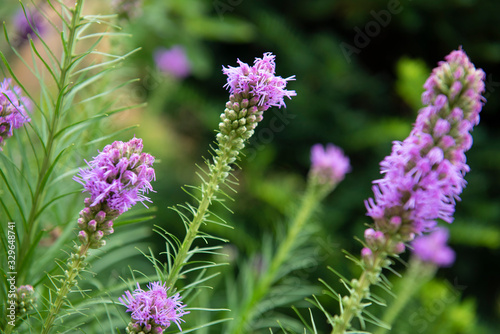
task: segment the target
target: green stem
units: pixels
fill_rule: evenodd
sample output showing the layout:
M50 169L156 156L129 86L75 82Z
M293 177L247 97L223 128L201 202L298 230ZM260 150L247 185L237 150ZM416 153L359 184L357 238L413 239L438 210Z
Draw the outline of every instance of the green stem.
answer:
M360 314L361 310L365 307L362 304L363 300L369 296L370 290L370 286L380 281L380 275L383 265L387 258L387 253L383 251L378 251L373 253L374 256L372 266L366 268L353 286L349 297L341 300L343 308L341 314L334 317L333 331L332 329L331 334L344 334L351 326L351 322L352 318Z
M179 277L180 272L186 261L190 249L193 242L197 236L201 225L206 218L209 207L220 184L224 183L226 171L225 173L226 168L225 168L232 157L235 149L234 137L223 145L219 147L220 154L214 158L214 163L210 167L210 177L208 182L204 184L200 202L195 214L190 224L186 235L180 247L168 276L166 280L166 285L173 289Z
M386 311L382 319L384 324L391 326L399 314L404 308L408 302L419 289L434 276L436 269L434 265L425 263L415 258L413 258L407 271L403 278L399 283L400 289L395 300ZM383 334L389 331L386 327L379 327L375 333L376 334Z
M298 211L288 230L287 234L284 240L280 245L269 267L269 268L253 290L251 295L238 313L239 315L237 322L231 333L243 333L247 324L254 316L256 305L266 296L277 277L279 271L283 264L288 260L290 253L293 249L302 230L305 223L309 220L311 216L317 208L321 200L331 190L330 186L328 192L320 191L322 190L309 184Z
M80 22L80 18L84 0L77 0L75 6L70 26L69 26L67 46L62 66L58 85L59 91L57 101L54 109L54 113L48 133L48 138L43 161L40 169L30 212L25 228L25 235L20 248L18 277L21 282L24 278L25 274L24 267L25 256L30 248L31 242L38 231L36 218L45 190L47 173L52 163L51 159L54 147L54 139L57 132L60 112L64 106L66 90L68 89L68 82L73 60L73 56L76 40L76 32Z
M51 304L48 315L42 328L42 334L48 334L58 314L72 287L77 284L76 280L82 269L86 266L85 259L90 246L91 241L90 240L84 245L80 246L78 254L71 254L71 263L68 267L68 270L64 272L65 278L62 282L60 288L57 288L57 296L55 301Z

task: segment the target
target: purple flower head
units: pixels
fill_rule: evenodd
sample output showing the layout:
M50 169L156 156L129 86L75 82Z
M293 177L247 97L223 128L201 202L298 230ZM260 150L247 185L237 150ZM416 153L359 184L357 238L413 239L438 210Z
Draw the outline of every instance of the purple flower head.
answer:
M11 79L6 78L0 85L0 152L6 140L13 135L13 130L21 127L25 123L31 121L27 113L31 108L31 102L26 98L21 96L21 89L17 86L11 84Z
M169 297L167 293L166 283L159 281L149 283L148 286L149 291L145 291L141 289L139 283L137 283L137 289L132 293L128 291L118 299L122 305L127 306L127 312L131 312L131 316L133 323L150 328L156 328L161 327L157 331L161 332L173 323L177 325L181 332L180 324L182 320L181 317L191 312L184 310L185 305L181 302L179 293Z
M155 51L154 55L154 59L157 66L162 72L169 74L176 78L182 79L188 76L191 70L191 66L184 49L182 46L176 45L169 49L164 48L160 48Z
M350 165L349 158L344 155L342 149L332 144L327 144L326 149L320 144L315 144L311 149L311 175L312 175L318 178L320 183L325 183L336 184L343 180L345 176L350 170Z
M413 250L413 254L423 261L433 263L440 267L447 267L452 265L455 259L455 253L447 244L448 236L448 230L444 228L437 228L428 235L418 237L412 242Z
M89 207L97 207L98 205L109 208L112 211L116 211L120 214L126 211L138 202L151 201L143 194L153 190L150 182L155 179L155 173L152 165L154 161L154 157L146 153L142 153L143 146L142 139L134 138L127 142L116 141L110 145L108 145L91 161L87 163L90 168L80 169L80 174L72 178L84 186L84 190L90 193ZM90 222L93 218L89 216L87 222Z
M240 94L246 99L256 99L259 106L263 112L272 106L280 107L285 106L284 97L290 98L297 95L295 91L285 89L288 81L295 80L295 75L284 79L279 76L275 76L275 56L271 53L265 53L262 58L256 58L252 67L238 59L237 61L240 66L236 67L229 66L223 68L223 73L228 76L227 81L224 87L230 90L230 94Z
M25 7L26 13L21 9L18 10L13 19L14 28L17 33L19 39L18 43L20 44L25 41L29 39L30 37L34 39L37 37L36 33L41 34L46 28L44 19L42 15L36 10L30 10Z
M374 197L365 201L368 213L375 221L375 228L399 234L402 240L408 241L413 239L416 234L432 230L435 226L438 218L451 224L455 208L455 204L466 184L464 177L469 168L466 164L465 151L469 149L472 143L470 132L479 119L479 113L483 105L481 93L484 92L484 71L476 70L462 50L454 51L434 70L424 86L423 102L428 105L421 109L413 129L408 137L402 142L394 142L391 155L385 158L381 163L381 172L385 177L375 181L373 187ZM396 229L389 223L394 216L401 222Z

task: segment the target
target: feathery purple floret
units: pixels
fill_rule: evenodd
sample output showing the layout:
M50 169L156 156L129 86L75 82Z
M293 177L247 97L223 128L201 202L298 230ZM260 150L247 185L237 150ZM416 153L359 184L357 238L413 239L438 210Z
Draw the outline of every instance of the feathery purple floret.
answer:
M295 75L284 79L279 76L275 76L275 56L271 53L265 53L262 58L256 58L252 67L238 59L239 67L223 67L223 73L228 76L227 81L224 87L230 90L230 94L240 94L245 98L250 99L255 98L258 102L258 106L264 111L273 106L281 107L285 106L284 97L290 98L297 95L295 91L285 89L288 81L295 80Z
M448 230L444 228L438 228L428 235L418 237L412 242L413 254L421 260L425 262L429 262L441 267L447 267L452 265L455 259L455 252L446 244L449 236Z
M462 50L457 50L448 55L434 70L424 86L426 90L421 97L426 106L421 109L409 137L402 142L394 142L391 155L385 158L380 165L384 178L374 181L373 191L375 196L365 202L368 213L375 221L376 227L383 230L400 233L406 241L413 239L413 235L432 230L436 225L437 218L451 224L455 208L455 203L466 184L464 176L469 170L466 160L465 153L472 145L471 129L479 122L479 113L483 104L484 81L485 75L481 69L477 70ZM397 227L391 224L394 219L400 223Z
M117 299L127 308L127 312L131 312L132 321L137 324L143 326L150 326L153 328L161 327L160 330L164 330L174 323L178 326L179 330L182 330L179 324L183 321L181 317L191 312L184 310L185 305L181 302L179 293L169 297L167 293L166 283L160 281L148 283L148 287L149 291L145 291L141 289L139 283L137 283L137 289L132 293L126 290L125 295Z
M11 84L11 79L6 77L0 85L0 152L6 140L13 135L13 130L21 127L25 123L31 121L27 113L31 108L31 102L26 98L21 95L21 89L17 86Z
M311 149L311 175L318 177L320 183L332 183L336 184L343 180L345 176L350 170L350 164L349 159L340 148L330 143L325 148L320 144L313 145Z
M118 211L120 214L126 211L138 202L151 201L143 194L153 190L150 182L155 179L155 173L152 165L154 161L154 157L146 153L142 153L143 146L142 139L134 138L127 142L116 141L110 145L108 145L91 161L87 163L90 168L80 169L80 174L73 179L84 186L84 191L90 192L90 208L99 204L107 206L109 209Z

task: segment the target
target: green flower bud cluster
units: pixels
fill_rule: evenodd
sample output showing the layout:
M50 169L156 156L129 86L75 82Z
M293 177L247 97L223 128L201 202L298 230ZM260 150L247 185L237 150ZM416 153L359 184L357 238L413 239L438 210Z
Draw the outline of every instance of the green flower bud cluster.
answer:
M28 285L24 285L17 288L16 297L16 317L20 318L34 308L36 300L35 292L32 286Z
M84 244L91 242L89 248L96 249L105 245L106 243L103 237L111 234L114 232L113 227L113 220L117 218L120 214L118 210L111 210L106 205L101 203L91 206L92 203L90 198L85 198L85 208L79 212L80 217L78 220L78 226L80 230L78 237L81 243Z
M221 123L219 123L220 134L217 135L217 139L220 145L221 144L236 138L240 138L244 141L249 139L253 134L256 127L263 118L263 109L258 107L258 99L254 97L250 99L245 98L240 94L231 94L230 99L226 104L226 108L221 115Z
M164 333L164 328L163 330L162 326L158 325L152 321L151 320L152 324L148 323L144 325L141 325L134 322L130 322L126 328L126 333L129 334L160 334Z
M230 94L230 100L226 103L226 107L221 116L221 121L219 124L219 132L216 137L218 144L218 148L214 151L218 158L219 162L211 166L211 172L215 172L219 176L217 181L221 182L227 178L231 169L230 165L236 161L237 157L245 146L245 141L249 139L254 133L254 131L258 124L263 118L263 108L258 108L258 98L253 98L249 99L238 93Z

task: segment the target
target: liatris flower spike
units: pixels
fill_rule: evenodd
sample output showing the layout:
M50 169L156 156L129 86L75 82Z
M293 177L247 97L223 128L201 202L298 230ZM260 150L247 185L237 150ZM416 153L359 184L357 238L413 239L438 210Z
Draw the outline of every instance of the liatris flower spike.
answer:
M206 161L209 169L208 180L202 178L201 197L197 209L193 209L194 215L185 238L176 257L167 279L167 287L173 287L179 276L180 271L185 262L192 243L197 236L201 224L208 219L207 212L210 205L216 199L215 195L220 189L220 185L225 184L234 163L245 146L245 142L252 136L257 125L263 118L263 113L272 106L285 107L284 97L290 98L296 95L295 91L285 89L288 81L293 80L293 76L285 79L275 75L275 56L270 53L265 53L262 59L256 58L253 67L238 60L240 67L223 67L223 73L228 76L225 86L230 92L229 100L226 104L224 112L220 115L219 131L216 136L217 146L213 153L213 162Z
M132 293L126 290L125 295L117 299L127 308L127 312L131 312L131 321L126 329L128 333L132 334L147 333L162 334L173 322L177 325L180 331L182 331L180 324L182 320L181 317L191 312L184 310L185 305L181 302L179 293L169 297L167 293L168 289L165 283L159 282L153 282L148 284L149 291L145 291L141 289L139 283L137 283L137 289Z
M443 228L438 228L428 235L418 237L412 242L413 254L419 259L424 262L431 263L439 267L447 267L452 265L455 259L455 253L447 244L449 233L447 229Z
M361 252L364 271L360 279L355 281L356 289L351 290L351 296L342 299L343 311L341 315L335 317L333 333L342 333L349 328L352 317L362 317L363 307L362 300L369 296L369 286L380 282L381 269L391 265L386 257L397 255L405 250L404 242L412 241L417 235L434 230L438 219L451 223L455 209L455 204L465 185L464 174L470 170L466 163L465 153L472 145L471 129L479 123L479 113L482 108L485 73L475 68L462 49L450 53L434 70L424 86L426 90L421 97L425 107L421 109L409 137L402 142L394 142L391 155L385 158L381 164L382 179L374 181L373 191L375 196L365 201L368 216L373 217L374 225L365 231L365 247Z
M142 139L134 138L127 142L116 141L107 146L88 164L89 168L80 170L79 175L73 178L84 186L84 190L91 195L85 201L85 208L80 213L78 224L80 228L79 238L84 243L90 240L90 248L98 248L106 244L102 237L113 233L113 220L138 202L151 201L143 194L153 190L150 182L155 179L155 173L152 167L154 157L146 153L142 153L143 146Z
M327 144L326 149L320 144L316 144L311 149L311 164L310 177L316 178L320 184L336 184L340 182L344 179L346 173L350 172L351 167L350 166L349 158L344 155L342 149L332 144Z
M13 135L13 130L21 127L25 123L31 121L26 112L31 108L31 102L26 98L21 95L21 89L17 86L11 84L11 79L4 79L0 86L0 151L2 150L2 146L5 145L5 140Z
M484 72L475 68L462 50L454 51L435 69L425 85L426 90L423 94L423 102L428 105L421 109L414 127L409 137L402 142L395 142L391 154L381 164L381 172L385 174L384 178L374 182L375 200L369 199L366 203L368 214L375 220L375 228L390 236L398 234L402 241L410 241L416 235L433 229L438 218L450 224L453 220L455 203L466 184L463 176L470 170L466 163L465 153L472 145L471 129L479 122L479 113L483 104L482 92L484 92Z
M152 167L155 158L146 153L142 153L143 146L142 139L134 138L127 142L116 141L107 146L92 161L87 163L89 168L80 170L79 175L72 178L83 185L85 191L90 193L90 197L85 199L85 208L81 210L78 225L80 231L78 235L81 245L75 246L76 252L71 254L66 264L68 268L65 272L65 279L61 281L61 285L57 290L56 301L52 304L44 324L44 333L48 333L62 304L71 288L77 284L77 278L79 274L87 265L86 258L89 249L96 249L105 245L104 236L113 234L113 220L138 202L150 201L144 194L153 190L150 182L155 179L155 173Z

